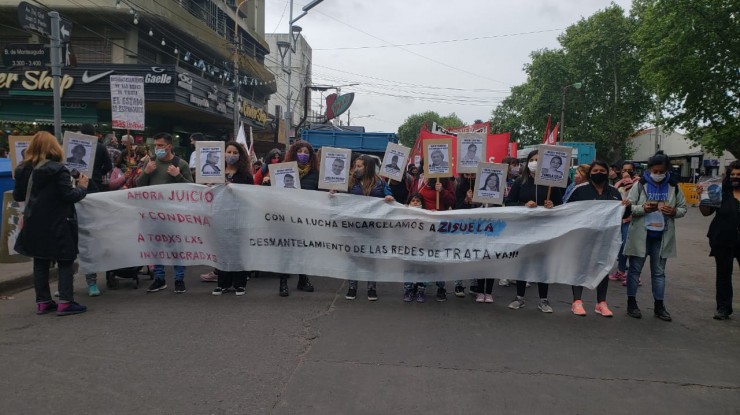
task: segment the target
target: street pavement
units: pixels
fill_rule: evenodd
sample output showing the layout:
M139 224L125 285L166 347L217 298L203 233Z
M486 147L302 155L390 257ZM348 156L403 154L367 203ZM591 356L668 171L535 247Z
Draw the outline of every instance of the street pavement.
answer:
M0 414L80 413L87 414L337 414L435 413L444 414L536 413L559 414L738 414L740 405L740 315L728 321L714 321L714 261L709 256L705 235L709 220L690 207L688 216L678 221L679 258L668 260L666 304L675 321L664 322L652 317L649 270L646 266L638 298L644 316L640 321L627 316L625 287L611 281L608 300L616 316L609 320L593 313L595 292L584 292L588 317L576 317L569 312L570 287L552 286L549 294L555 313L545 315L536 309L537 287L527 289L528 306L518 311L505 308L515 294L514 287L494 287L495 304L479 304L450 295L446 304L433 301L433 289L426 304L401 302L401 284L379 283L380 300L371 304L361 294L356 301L345 301L346 282L337 279L315 278L316 293L295 292L296 277L290 279L291 297L278 298L278 280L273 274L250 280L246 297L209 295L215 284L200 282L197 276L208 268L188 268L187 293L176 296L170 272L167 291L146 294L147 279L137 291L127 282L95 299L86 297L82 275L76 279L78 301L90 307L88 313L70 317L35 316L33 290L17 293L12 300L0 300Z

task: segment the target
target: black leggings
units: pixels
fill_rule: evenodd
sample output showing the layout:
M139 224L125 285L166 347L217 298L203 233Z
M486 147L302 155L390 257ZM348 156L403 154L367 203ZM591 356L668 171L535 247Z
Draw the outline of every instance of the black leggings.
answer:
M218 287L225 289L233 287L236 288L245 288L247 283L247 279L248 273L247 271L227 272L227 271L216 270L218 278Z
M733 293L732 278L733 263L735 259L740 265L740 247L724 247L720 248L712 248L712 254L714 255L716 264L716 301L717 311L728 315L733 312L732 307Z
M549 284L545 283L538 283L539 299L546 299L548 295ZM524 297L526 289L526 281L517 280L516 286L517 296Z
M609 280L606 276L599 284L596 289L597 298L597 302L602 302L606 301L607 292ZM582 299L583 287L581 286L572 286L573 297L574 301Z
M492 294L492 292L495 280L493 278L489 279L477 279L477 286L479 290L483 289L484 288L486 290L481 293L488 294Z

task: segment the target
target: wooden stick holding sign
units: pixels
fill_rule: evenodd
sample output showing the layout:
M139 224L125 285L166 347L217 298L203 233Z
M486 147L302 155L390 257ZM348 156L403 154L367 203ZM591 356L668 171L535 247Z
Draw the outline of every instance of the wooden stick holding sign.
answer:
M439 178L453 177L452 161L451 156L452 142L453 138L444 138L440 139L428 139L423 141L424 169L424 177L428 180L432 178L438 179L435 184L436 200L436 209L440 210L440 192L436 191L436 183L439 183Z
M568 176L567 172L572 156L573 148L564 146L539 145L538 152L539 159L534 182L537 185L549 186L546 201L551 201L552 187L567 188L568 184Z

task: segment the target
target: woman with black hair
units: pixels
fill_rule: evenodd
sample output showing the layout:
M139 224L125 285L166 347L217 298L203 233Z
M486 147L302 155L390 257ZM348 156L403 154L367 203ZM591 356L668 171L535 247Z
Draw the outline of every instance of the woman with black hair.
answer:
M642 315L636 301L639 277L648 255L650 257L652 291L654 302L654 315L664 321L671 321L672 318L664 306L665 280L665 268L668 258L676 257L675 219L685 216L687 209L685 199L669 171L669 159L661 150L648 159L648 167L639 182L633 185L628 195L632 208L632 223L629 228L623 255L629 256L629 263L627 280L628 316L641 319Z
M537 149L528 154L521 176L514 182L505 201L505 206L525 206L529 208L534 208L541 206L550 209L558 205L562 204L563 189L551 187L550 196L548 200L548 186L539 186L534 183L535 174L537 170L539 157ZM544 313L552 313L553 310L549 303L548 297L549 284L545 283L538 283L538 287L540 300L537 308ZM527 281L517 280L516 287L517 292L516 298L507 306L512 309L518 309L524 307L525 303L524 297L526 289Z
M274 148L268 152L268 153L265 157L265 163L261 167L254 175L254 183L257 185L270 186L269 166L271 164L281 163L282 157L282 153L280 149Z
M615 187L608 184L608 173L609 167L606 162L599 160L594 160L589 167L589 172L588 181L579 185L575 188L568 201L569 202L596 200L609 200L620 201L627 206L623 218L630 216L629 199L622 200L622 195ZM606 300L609 279L604 277L596 288L597 298L597 303L595 308L595 312L605 317L612 317L613 314L608 307ZM586 313L582 301L583 286L572 286L573 300L571 311L576 315L585 317Z
M225 142L225 175L227 183L232 184L253 184L253 180L251 172L249 156L241 145L234 141ZM221 270L215 270L218 285L212 292L213 295L220 295L226 292L233 286L237 296L244 296L247 280L248 271L241 271L229 272Z
M700 210L704 217L716 213L710 225L707 235L711 249L710 256L714 256L716 265L716 312L713 319L722 320L727 320L733 312L732 306L733 296L732 278L733 266L733 261L740 263L740 161L735 160L728 168L722 184L722 198L719 208L700 204ZM697 192L701 193L704 187L698 184Z

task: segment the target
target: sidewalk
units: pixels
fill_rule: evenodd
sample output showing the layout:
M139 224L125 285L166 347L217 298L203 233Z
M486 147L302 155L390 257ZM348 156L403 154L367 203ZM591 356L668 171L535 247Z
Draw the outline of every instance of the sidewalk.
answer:
M33 287L33 263L30 259L28 262L18 263L0 263L0 296L8 296L23 290L28 289ZM50 281L56 280L58 271L57 267L50 270ZM76 273L79 265L75 262L74 267Z

